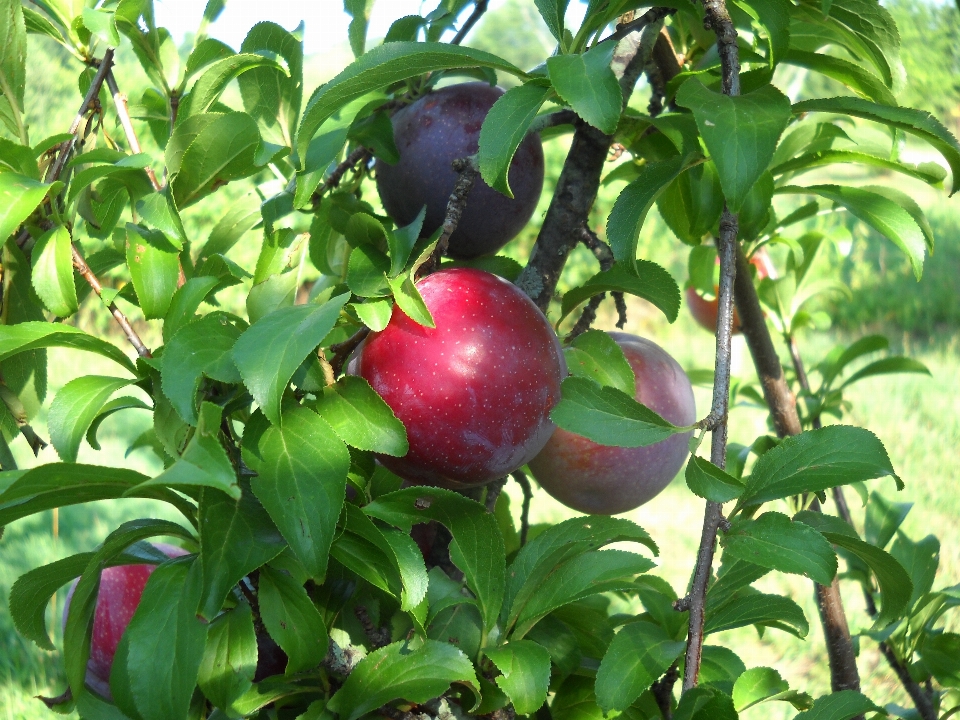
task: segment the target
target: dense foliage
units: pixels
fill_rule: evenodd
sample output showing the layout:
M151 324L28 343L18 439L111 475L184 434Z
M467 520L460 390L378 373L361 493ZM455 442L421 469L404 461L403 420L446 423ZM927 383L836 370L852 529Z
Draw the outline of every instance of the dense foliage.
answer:
M864 377L926 370L910 358L889 355L885 338L867 335L805 367L796 333L828 322L816 300L845 290L812 270L838 238L810 228L813 218L843 211L893 243L918 279L935 238L918 204L892 182L862 187L843 183L838 166L868 166L955 191L960 171L960 143L935 117L896 102L902 75L900 37L890 12L872 0L737 0L728 6L738 37L724 37L716 4L677 0L641 16L641 1L591 0L580 27L565 27L565 0L535 0L557 48L530 70L460 42L487 3L444 0L430 13L398 19L382 44L367 48L366 26L373 0L348 0L353 64L311 93L304 87L302 38L270 22L255 25L237 51L206 35L224 3L211 0L185 54L154 21L152 1L0 0L0 238L4 240L0 364L0 526L54 508L125 496L161 500L181 513L181 523L146 518L122 524L100 546L28 572L10 590L10 611L22 636L52 649L45 614L51 595L77 578L63 632L68 691L47 704L91 718L321 717L523 715L569 720L622 713L631 718L729 718L762 701L790 702L805 720L887 713L849 684L816 699L708 639L734 627L807 636L811 622L794 600L751 586L771 571L805 576L823 593L841 574L860 583L874 624L863 639L880 645L924 719L951 716L960 705L960 635L944 630L944 615L960 603L958 588L935 589L936 540L915 541L899 530L908 509L888 499L899 478L883 444L868 430L845 424L845 389ZM475 181L510 195L511 162L530 131L559 144L573 132L568 158L536 245L523 264L499 255L461 262L514 280L563 331L569 376L551 416L556 425L600 444L634 449L694 431L693 450L727 414L677 427L635 400L635 372L614 340L587 327L605 293L644 297L672 323L680 312L681 289L655 258L638 258L638 237L654 208L689 254L689 287L710 298L718 285L717 247L731 227L744 257L775 249L780 271L744 284L764 304L767 324L737 298L742 325L751 339L775 333L792 352L786 373L798 402L791 431L766 386L735 385L731 400L771 405L771 433L729 445L713 463L694 454L684 471L689 490L717 510L720 560L713 573L711 535L703 598L650 574L659 547L645 530L626 519L584 515L550 527L517 526L498 481L472 492L406 485L375 458L408 454L408 430L366 380L343 371L362 340L402 313L409 324L431 329L436 322L415 283L453 262L442 254ZM368 200L375 163L398 161L391 116L435 88L461 77L510 86L481 125L478 154L457 160L458 183L441 229L421 238L422 216L400 228ZM27 33L45 37L79 64L79 113L68 133L32 138L26 98ZM87 681L101 571L130 564L156 565L113 659L108 691ZM97 354L116 365L113 376L79 375L49 401L49 439L63 462L19 469L9 443L44 444L29 422L46 395L46 348ZM137 444L151 446L165 465L160 475L76 462L83 442L98 449L97 430L106 416L147 410L154 422ZM187 231L191 212L239 180L254 184L260 197L234 203L204 237ZM610 146L624 158L602 181L624 185L598 239L587 222ZM780 68L799 68L844 90L793 102L774 81ZM554 298L562 262L578 241L594 251L601 269ZM120 89L111 64L120 43L130 47L148 82ZM904 137L932 149L945 163L907 164L898 155ZM244 267L228 254L251 229L263 237L258 256ZM841 487L853 486L867 505L862 534L851 521ZM163 344L148 349L126 313L152 323ZM628 101L642 72L651 90L647 113ZM134 360L102 327L111 316L138 354ZM174 539L188 554L170 559L149 540ZM730 90L731 56L742 65L742 94ZM840 516L820 512L831 491ZM304 289L308 264L321 278ZM855 661L849 636L838 652ZM138 132L160 149L144 153Z

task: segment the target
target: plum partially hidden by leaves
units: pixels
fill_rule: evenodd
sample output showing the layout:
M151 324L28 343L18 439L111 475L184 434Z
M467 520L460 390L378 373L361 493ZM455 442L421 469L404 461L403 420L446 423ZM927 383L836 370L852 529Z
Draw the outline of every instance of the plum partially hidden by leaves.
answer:
M101 574L95 612L90 656L87 665L86 681L88 686L104 697L111 697L109 682L112 665L119 643L137 608L148 579L157 566L148 564L133 564L108 567ZM186 551L178 547L159 543L154 546L170 558L186 555ZM66 598L63 616L64 626L68 616L72 595L78 581L73 582Z
M582 512L594 514L616 514L629 511L649 501L662 491L678 473L687 457L690 433L676 434L651 446L632 448L603 446L574 433L558 428L544 448L529 464L535 478L550 495L569 507ZM636 377L636 399L675 425L688 426L696 421L696 408L691 384L685 372L672 357L652 341L631 334L614 332L610 334L622 350Z
M458 268L439 271L419 281L417 287L437 326L431 329L418 324L396 307L385 330L369 335L352 369L371 384L406 427L410 450L404 458L379 457L386 467L406 480L456 489L484 484L515 471L537 454L555 430L548 414L560 399L560 384L567 371L560 345L546 318L526 295L504 279L477 269Z
M395 141L401 159L393 166L379 159L376 165L377 188L386 212L401 226L409 225L426 205L426 213L421 234L425 237L436 231L444 221L448 201L456 183L457 174L452 167L453 161L477 154L481 126L490 108L503 94L502 89L481 83L466 83L447 87L430 93L393 115ZM478 177L467 198L465 209L456 230L451 237L448 252L452 257L464 259L494 253L517 235L533 214L541 193L544 177L544 157L540 137L530 133L519 145L507 176L515 198L511 199L494 190Z

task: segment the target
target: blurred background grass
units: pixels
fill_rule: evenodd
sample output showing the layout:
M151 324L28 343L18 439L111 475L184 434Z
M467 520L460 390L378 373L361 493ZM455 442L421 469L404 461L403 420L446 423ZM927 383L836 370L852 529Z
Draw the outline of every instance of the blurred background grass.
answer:
M868 427L880 436L907 488L899 494L888 480L870 488L915 505L903 528L914 540L933 533L942 543L938 588L960 582L960 471L956 460L960 437L960 335L960 217L944 193L895 178L925 208L938 240L935 254L927 260L922 281L916 282L904 257L891 244L839 213L816 220L820 229L847 228L850 240L825 259L821 271L843 280L855 291L855 301L828 305L834 327L799 339L810 366L837 343L847 343L867 332L888 335L892 351L919 359L931 369L932 377L913 375L871 379L853 387L847 395L853 406L845 421ZM140 499L94 503L59 511L59 538L53 539L51 511L10 524L0 540L0 720L49 716L34 695L58 695L65 686L58 652L46 652L18 637L6 606L10 585L25 571L68 555L91 549L121 522L138 517L177 518L168 506ZM900 96L901 103L930 110L955 131L960 115L960 27L956 7L915 0L886 3L899 22L908 77ZM805 608L812 630L805 641L771 630L762 639L750 628L711 637L711 642L735 647L748 666L767 665L778 669L793 687L817 695L830 690L826 659L810 583L797 577L769 575L757 584L766 591L788 594ZM703 503L688 492L681 477L652 502L628 515L649 531L661 547L658 572L681 593L687 582L699 537ZM33 142L68 127L77 104L76 63L52 45L30 36L28 107ZM524 68L537 64L552 46L531 3L512 0L483 20L470 44L499 53ZM631 299L627 331L653 338L689 369L713 367L714 340L684 311L673 326L643 301ZM83 445L79 461L130 467L155 474L161 465L149 450L126 451L152 421L148 412L131 411L110 417L100 429L101 452ZM236 183L184 213L188 233L199 245L233 202L259 203L249 184ZM686 281L686 248L674 239L653 212L640 238L641 255L665 265L681 285ZM865 692L880 703L909 704L871 640L862 641L860 664ZM102 358L68 351L50 351L48 401L63 384L80 374L115 372ZM565 154L567 141L561 138L546 145L548 178L540 205L529 228L504 251L522 261L533 242ZM331 76L350 60L345 45L307 60L307 92ZM738 407L731 417L731 441L748 443L767 430L763 411ZM86 301L76 322L89 331L116 333L110 318L93 299ZM581 281L597 270L592 256L581 247L573 253L561 289ZM537 489L531 521L556 522L572 513ZM144 87L144 79L128 48L120 48L118 74L123 88ZM858 587L842 583L852 630L868 627ZM755 377L742 337L734 340L734 375L747 382ZM591 224L598 232L622 184L602 188ZM251 231L230 255L249 268L259 250L259 235ZM133 306L125 306L149 346L160 344L157 323L144 323ZM21 466L58 460L50 447L34 461L22 440L12 445ZM792 717L789 706L761 705L743 715L749 718ZM59 648L62 591L50 613L50 628ZM873 173L846 175L852 183L887 182L895 179ZM615 319L608 301L602 308L596 327L612 330ZM32 424L42 437L47 437L44 406ZM710 404L707 391L697 389L701 415ZM847 492L857 518L863 518L855 492ZM244 293L239 289L224 301L241 305ZM519 509L519 491L509 484L514 511ZM363 197L376 205L376 194L371 185ZM639 90L636 107L645 105L645 91Z

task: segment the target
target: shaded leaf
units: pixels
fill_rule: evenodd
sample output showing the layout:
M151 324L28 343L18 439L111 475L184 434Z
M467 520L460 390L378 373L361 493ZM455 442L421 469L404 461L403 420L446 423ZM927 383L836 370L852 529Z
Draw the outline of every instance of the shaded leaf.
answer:
M62 460L66 462L75 462L82 439L96 416L110 396L116 391L130 384L128 379L90 375L85 375L68 382L57 394L51 405L48 418L48 425L51 441Z
M680 293L676 281L662 266L648 260L636 260L633 273L627 267L618 263L608 271L602 271L585 282L582 286L571 289L564 294L560 320L566 317L579 305L595 295L605 292L623 292L637 296L649 301L663 312L669 322L674 322L677 318L680 306Z
M628 623L622 628L611 643L598 669L596 684L597 702L606 713L612 710L624 711L670 667L683 651L685 642L671 638L660 626L644 621Z

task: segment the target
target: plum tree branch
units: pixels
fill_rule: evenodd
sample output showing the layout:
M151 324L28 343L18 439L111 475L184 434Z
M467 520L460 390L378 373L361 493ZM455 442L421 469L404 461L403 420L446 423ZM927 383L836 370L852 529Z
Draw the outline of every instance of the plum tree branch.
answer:
M735 281L739 274L737 265L739 217L724 204L717 241L720 269L715 368L712 405L708 418L711 429L711 462L721 468L725 467L727 438L732 346L732 329ZM697 685L702 656L707 587L711 576L718 532L723 521L722 505L707 500L700 543L689 596L689 621L682 690L686 692ZM739 62L736 34L724 0L703 0L707 21L716 32L718 49L721 59L723 94L730 96L740 95Z
M471 14L464 23L451 41L451 44L458 45L464 40L470 31L486 11L488 7L488 0L477 0Z
M632 33L640 31L650 25L676 13L678 9L665 7L654 7L649 10L639 17L629 22L617 26L616 31L599 42L605 42L610 40L615 41L621 40Z
M143 151L133 125L127 104L127 96L121 93L111 67L106 73L105 80L113 98L116 111L132 154L138 154ZM152 167L147 165L144 169L155 191L161 191L161 185Z
M317 203L325 192L338 186L344 175L358 164L362 162L367 162L372 156L370 150L360 145L352 151L331 173L330 175L311 196L312 203Z
M446 254L451 238L458 226L467 202L467 198L479 174L479 168L475 156L455 159L452 164L453 169L458 173L458 177L447 203L445 217L433 256L429 262L425 263L423 275L429 274L439 268L441 258Z
M511 475L521 488L523 495L523 500L521 512L520 545L522 548L526 543L529 530L529 513L532 496L532 490L528 479L525 473L518 470Z
M345 341L330 346L330 349L333 354L329 362L332 372L334 378L339 377L347 360L352 352L357 348L370 333L370 328L364 327Z
M802 431L795 398L786 382L780 360L772 341L748 267L748 262L741 249L737 251L738 279L735 288L736 306L741 323L741 328L748 345L778 436L797 435ZM831 686L834 691L846 689L859 690L860 684L858 668L838 583L835 578L830 586L815 584L818 608L824 633L831 673Z
M546 311L568 256L580 240L581 234L597 195L601 175L613 138L578 118L573 122L576 130L552 199L528 262L516 281L516 285L535 301L541 311ZM648 61L662 25L662 19L648 25L630 50L633 54L626 66L620 81L624 105L628 102L637 81ZM622 42L632 40L635 32Z

